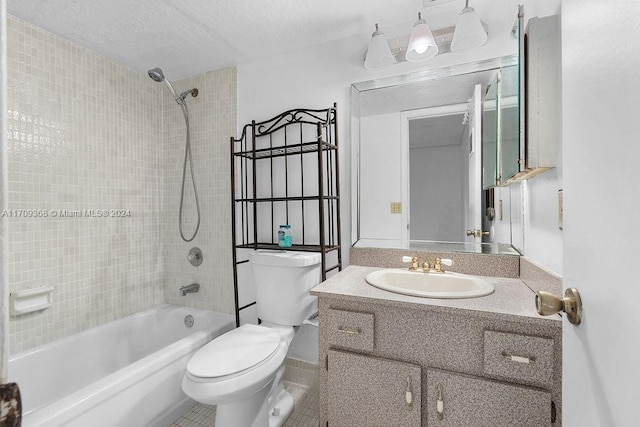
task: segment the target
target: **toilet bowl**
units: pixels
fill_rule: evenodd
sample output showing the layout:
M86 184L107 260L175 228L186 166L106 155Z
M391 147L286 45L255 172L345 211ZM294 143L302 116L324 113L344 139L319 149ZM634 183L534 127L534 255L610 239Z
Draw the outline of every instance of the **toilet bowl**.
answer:
M284 389L283 382L285 357L294 334L293 327L279 327L275 325L261 326L246 324L215 339L198 351L188 363L182 386L185 393L197 401L208 404L217 405L216 426L261 427L283 425L293 410L293 399ZM280 425L278 419L283 420Z
M285 358L296 329L306 317L317 311L317 300L308 294L309 289L320 282L320 255L315 253L303 253L283 251L253 251L250 257L256 289L259 316L264 322L260 325L246 324L215 339L197 351L188 363L182 384L183 391L196 401L217 406L215 427L282 427L294 408L293 398L284 389Z

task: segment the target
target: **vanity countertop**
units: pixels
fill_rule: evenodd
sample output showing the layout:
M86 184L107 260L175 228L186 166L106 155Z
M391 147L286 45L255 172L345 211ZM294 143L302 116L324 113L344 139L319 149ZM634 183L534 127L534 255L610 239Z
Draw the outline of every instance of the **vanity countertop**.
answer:
M487 277L481 277L495 286L495 292L484 297L460 299L438 299L417 297L394 293L371 286L366 282L365 278L369 273L381 269L372 267L365 267L352 265L312 289L310 293L316 296L351 301L358 301L424 310L434 310L442 312L457 313L462 311L477 316L487 317L514 321L513 316L518 316L517 321L535 324L561 327L562 323L559 315L542 317L536 312L534 294L521 280L513 278Z

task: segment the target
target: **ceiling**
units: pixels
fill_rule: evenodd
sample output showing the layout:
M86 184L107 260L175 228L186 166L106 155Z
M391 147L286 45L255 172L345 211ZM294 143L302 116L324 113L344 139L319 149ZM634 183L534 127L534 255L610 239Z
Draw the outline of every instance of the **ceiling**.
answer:
M464 131L463 119L465 114L451 114L415 119L409 121L409 145L411 149L416 148L428 148L455 145L460 145Z
M366 116L440 106L467 103L471 97L476 84L482 84L484 89L496 73L493 69L489 71L477 72L451 77L377 89L360 92L360 116Z
M423 15L448 14L454 18L464 5L464 0L207 0L8 0L8 13L124 64L140 72L159 65L174 79L188 76L302 48L344 39L362 33L364 50L374 23L380 22L383 28L415 20L418 11L428 8ZM490 0L475 0L473 5L485 3L488 8Z

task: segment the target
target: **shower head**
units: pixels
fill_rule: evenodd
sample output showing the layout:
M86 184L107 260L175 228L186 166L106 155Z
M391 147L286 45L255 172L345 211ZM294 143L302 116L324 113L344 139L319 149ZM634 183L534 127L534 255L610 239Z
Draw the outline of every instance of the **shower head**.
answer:
M163 73L161 69L159 68L154 68L147 71L150 78L157 82L161 82L166 79L165 78Z
M179 104L184 102L184 98L180 98L170 82L166 78L160 68L154 68L147 71L150 78L157 82L164 82L174 97L174 98Z

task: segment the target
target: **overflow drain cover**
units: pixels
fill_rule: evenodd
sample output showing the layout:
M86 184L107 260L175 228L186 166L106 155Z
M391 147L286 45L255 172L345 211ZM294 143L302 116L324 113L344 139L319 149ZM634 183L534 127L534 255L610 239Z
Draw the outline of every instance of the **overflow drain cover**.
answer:
M186 327L191 328L194 324L194 319L192 315L186 315L184 319L184 323Z

